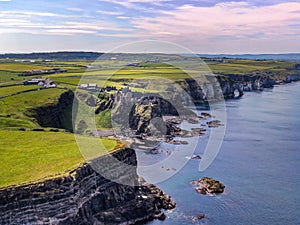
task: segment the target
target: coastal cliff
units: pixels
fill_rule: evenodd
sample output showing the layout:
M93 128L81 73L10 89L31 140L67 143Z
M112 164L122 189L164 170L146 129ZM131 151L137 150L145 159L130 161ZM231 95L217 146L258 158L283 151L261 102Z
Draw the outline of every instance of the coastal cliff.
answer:
M171 198L155 186L146 183L137 175L136 170L137 161L135 151L131 149L125 148L112 154L117 160L128 165L133 165L127 170L115 168L109 168L114 171L118 171L118 176L132 181L132 185L126 185L114 182L105 178L92 169L91 165L85 164L69 172L67 175L42 181L37 183L20 186L15 186L0 190L0 224L57 224L61 225L68 224L86 225L93 224L134 224L140 221L166 218L160 209L170 209L175 207L175 203L171 201Z
M193 104L199 104L229 99L238 98L244 95L245 91L261 91L265 88L271 88L280 83L287 83L299 80L300 75L294 75L287 75L279 78L259 75L228 75L208 76L205 82L198 82L191 78L176 80L176 82L182 90L178 90L172 87L168 87L165 91L165 95L168 96L168 101L164 99L164 92L157 94L149 93L144 96L141 93L131 92L128 87L125 92L119 92L114 95L106 96L106 98L99 97L99 103L96 107L95 113L98 114L103 111L108 110L112 110L112 120L123 128L135 131L135 135L149 136L154 135L161 136L162 133L170 133L170 127L165 127L161 117L166 116L179 116L183 119L190 120L197 120L197 115L187 108ZM155 121L151 122L154 117Z
M287 83L294 82L295 81L299 81L300 79L300 75L296 74L294 74L286 76L285 80L283 80Z
M161 90L161 93L167 93L170 102L164 100L164 96L162 95L150 93L143 94L136 92L131 92L129 88L125 88L124 91L116 93L115 95L108 95L104 98L99 95L99 102L96 106L95 114L98 114L103 111L114 109L117 116L121 112L126 114L133 113L129 111L132 109L127 106L135 107L134 112L139 110L135 104L142 105L146 105L152 101L158 103L158 107L156 111L159 113L174 115L178 115L178 109L173 106L175 102L177 107L188 102L190 104L190 100L197 104L226 99L238 98L244 95L244 92L253 91L261 91L265 88L272 88L276 85L281 84L288 83L300 80L300 76L298 72L286 74L273 75L266 72L266 74L259 74L258 72L251 74L229 74L225 75L221 74L205 76L206 81L204 82L194 80L193 78L179 79L174 82L181 86L179 90L173 87L168 86L165 90ZM142 96L154 96L150 97L146 98ZM146 104L142 101L149 101ZM297 63L297 69L299 66ZM185 94L182 89L186 92Z
M243 95L243 89L241 84L225 77L216 77L216 79L214 78L210 78L210 81L203 83L199 83L193 79L185 79L177 82L179 83L179 84L191 97L194 103L205 103L208 101L217 101L224 98L226 99L230 98L239 97ZM238 95L236 97L235 91L237 90L238 91Z
M178 81L180 85L192 98L195 103L204 103L208 101L212 101L219 100L223 98L226 99L237 98L243 96L244 92L251 91L261 91L265 88L273 88L275 84L280 84L294 82L300 80L300 75L295 73L296 74L289 74L276 77L269 76L255 75L238 75L234 74L228 75L218 75L213 79L205 83L200 84L193 79L186 79Z
M77 100L74 97L74 93L70 89L59 96L58 100L55 103L28 110L28 114L36 119L36 121L39 125L43 127L47 127L60 128L65 129L71 132L73 131L72 124L72 106L74 99Z

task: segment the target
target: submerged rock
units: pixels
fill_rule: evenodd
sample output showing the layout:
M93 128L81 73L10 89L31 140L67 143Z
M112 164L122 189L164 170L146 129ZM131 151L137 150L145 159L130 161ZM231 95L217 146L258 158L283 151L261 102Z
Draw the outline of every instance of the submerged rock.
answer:
M205 218L205 214L199 214L197 217L198 220L201 220Z
M199 155L194 154L191 158L192 159L201 159L203 158Z
M202 128L191 128L191 132L192 130L191 135L194 136L200 136L205 135L206 129Z
M158 212L160 213L154 215L154 218L160 220L165 220L166 219L166 215L162 212Z
M212 116L208 113L202 112L201 115L202 117L207 118L212 118Z
M208 127L211 128L216 128L220 126L225 126L220 122L222 121L217 120L214 120L207 122Z
M170 144L177 145L186 145L189 143L187 141L175 140L171 138L172 139L166 139L166 142Z
M192 118L187 118L187 121L192 124L198 124L199 123L199 119L200 119L202 118L194 117L190 117Z
M198 224L199 221L204 219L205 217L206 219L206 215L204 214L200 214L196 216L194 216L191 218L193 223Z

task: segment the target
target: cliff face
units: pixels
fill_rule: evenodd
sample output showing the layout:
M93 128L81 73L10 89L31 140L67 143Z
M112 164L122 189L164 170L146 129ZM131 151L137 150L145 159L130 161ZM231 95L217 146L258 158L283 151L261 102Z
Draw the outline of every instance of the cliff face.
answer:
M169 102L160 97L156 96L152 96L150 97L146 97L139 100L134 106L131 111L129 118L130 127L132 130L136 130L136 134L153 135L158 134L163 130L161 126L163 122L162 120L162 116L167 115L171 115L178 116L180 112L182 116L187 116L192 114L192 112L185 110L184 112L183 109L180 105L173 102L175 105L175 107ZM157 122L150 121L154 118L156 118ZM178 105L178 109L174 108Z
M296 74L292 74L294 75L290 75L286 76L285 81L287 83L289 83L295 81L299 81L300 79L300 75ZM297 66L300 68L300 65Z
M250 75L232 75L222 76L224 77L219 76L217 77L219 81L222 88L229 85L230 87L229 83L231 83L234 90L238 89L239 91L241 90L242 92L249 91L263 90L265 88L273 88L275 84L282 83L288 83L300 80L300 75L296 73L295 74L291 74L272 76ZM225 99L227 97L226 93L228 93L232 92L232 88L230 91L228 88L225 92L223 88L223 91ZM227 80L227 82L222 82L222 80ZM229 97L231 96L229 93Z
M45 181L39 183L9 188L0 190L0 224L61 224L59 225L68 224L86 225L93 224L133 224L139 221L147 220L157 218L164 218L164 214L159 210L163 208L168 209L175 207L175 203L159 189L154 186L139 182L136 170L119 170L119 176L125 178L131 179L137 186L129 186L113 182L105 178L93 170L90 165L85 164L63 177L55 178ZM131 165L136 166L137 162L134 150L130 149L124 149L112 154L116 158L121 162ZM112 168L116 170L119 168Z
M226 78L232 82L236 85L239 85L242 91L262 90L264 88L272 88L276 83L276 82L275 78L267 77L269 76L251 75L228 75ZM223 79L220 77L218 77L218 79Z
M251 75L230 75L226 76L218 76L214 77L208 76L206 82L200 83L191 78L175 81L187 94L195 104L211 102L226 99L238 98L242 96L245 91L251 91L262 90L265 88L272 88L277 82L275 79L267 76ZM146 134L155 132L155 127L149 123L154 118L160 118L164 115L178 115L182 116L187 115L186 118L196 116L180 109L182 113L178 113L172 104L166 104L163 99L152 97L152 101L145 99L136 102L130 115L130 128L137 131L136 134ZM182 91L177 91L175 90L173 95L175 95L171 102L177 107L183 105L180 103L176 104L176 101L182 102L189 107L189 104L185 104L186 97ZM286 75L284 82L290 82L300 80L300 75ZM161 124L161 120L157 121ZM123 110L119 111L123 113Z
M69 90L62 94L59 98L57 103L55 104L43 106L35 109L31 109L30 112L35 118L40 126L45 127L50 127L66 129L67 130L72 131L72 106L74 98L74 94L73 92Z
M216 79L210 79L210 81L205 83L199 84L193 79L186 79L182 81L179 81L180 86L190 95L195 103L203 103L209 100L213 100L212 101L224 98L225 99L235 98L240 97L247 91L254 91L258 90L260 91L266 88L272 88L275 84L280 83L288 83L300 80L300 74L291 74L279 77L264 76L258 75L233 75L216 76Z
M200 84L193 79L186 79L180 82L180 84L193 100L194 103L204 103L208 101L216 101L221 99L224 97L225 99L230 98L239 97L243 95L243 90L242 86L238 83L233 81L233 80L225 78L217 77L217 79L211 79L211 81L204 83ZM238 91L238 95L235 94L235 91Z

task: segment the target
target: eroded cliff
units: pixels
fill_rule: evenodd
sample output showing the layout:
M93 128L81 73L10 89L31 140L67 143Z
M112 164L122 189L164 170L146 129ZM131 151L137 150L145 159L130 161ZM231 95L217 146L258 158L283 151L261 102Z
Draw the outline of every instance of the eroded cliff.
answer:
M43 127L49 127L60 128L65 129L72 132L72 107L74 99L76 100L76 98L74 98L74 93L70 89L59 96L58 101L52 104L47 105L32 109L28 110L28 113L30 117L34 117L39 125Z
M136 172L136 167L137 163L135 151L131 149L125 148L111 155L119 161L131 166L126 170L118 168L107 168L123 179L128 179L132 181L132 185L125 185L108 180L94 170L89 164L85 164L63 176L32 184L7 188L0 190L0 224L61 224L75 224L79 225L100 224L134 224L139 221L150 220L156 218L164 219L164 215L161 211L161 208L170 209L175 207L175 203L159 189L154 186L141 181ZM98 158L101 160L107 160L103 157Z

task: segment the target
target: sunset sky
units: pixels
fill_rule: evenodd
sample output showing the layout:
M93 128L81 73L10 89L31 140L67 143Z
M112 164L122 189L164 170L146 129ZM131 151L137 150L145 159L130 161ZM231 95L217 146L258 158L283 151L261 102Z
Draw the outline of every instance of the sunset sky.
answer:
M94 0L25 0L0 0L0 52L33 52L67 50L109 51L119 45L142 40L153 40L173 42L190 50L197 53L279 53L300 52L300 1L278 0L221 1L217 0Z

